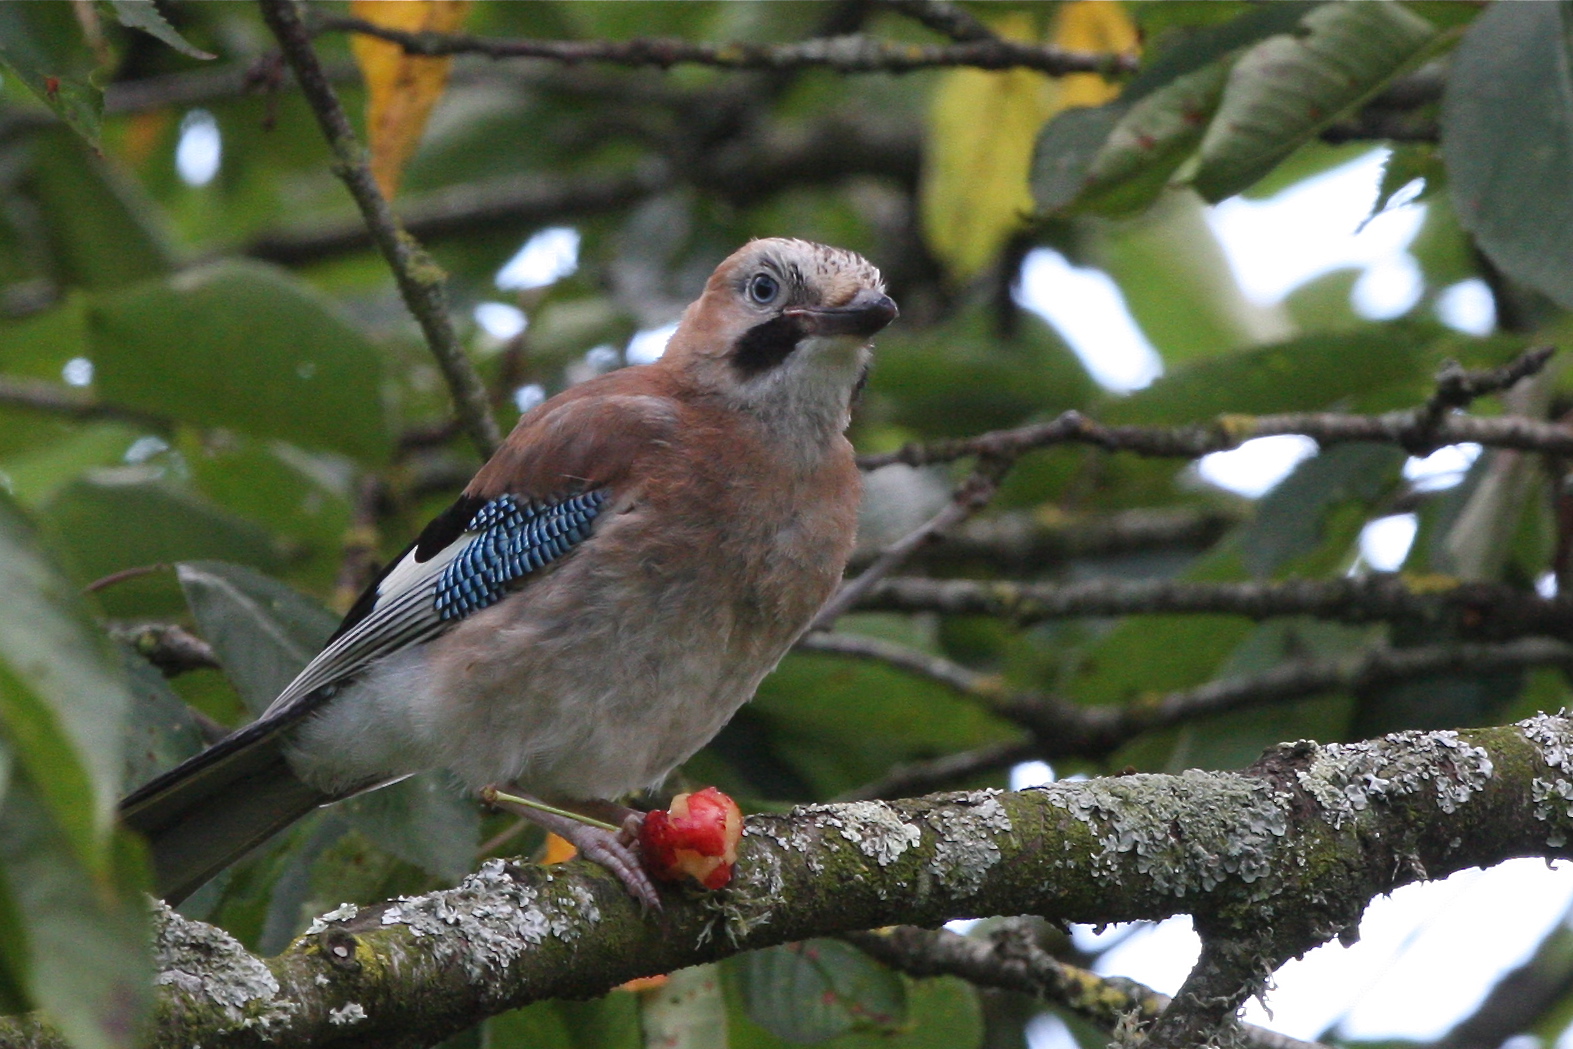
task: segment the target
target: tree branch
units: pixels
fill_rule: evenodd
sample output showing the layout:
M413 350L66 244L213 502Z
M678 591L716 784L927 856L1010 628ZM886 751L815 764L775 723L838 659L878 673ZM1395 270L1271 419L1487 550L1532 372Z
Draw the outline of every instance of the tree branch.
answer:
M927 522L889 546L859 575L846 583L825 603L808 628L810 633L827 629L843 614L856 605L863 596L920 548L940 539L986 506L1013 463L1015 458L982 457L970 475L956 488L947 504Z
M889 43L858 35L818 38L795 43L770 44L693 42L675 38L583 41L483 38L465 34L411 33L382 27L353 17L331 16L317 20L318 30L363 33L400 45L409 54L429 56L480 54L494 59L517 58L541 59L571 64L601 62L625 66L667 68L681 64L696 64L732 70L785 70L823 67L843 73L903 73L922 69L964 66L992 70L1028 68L1053 76L1087 72L1114 75L1135 71L1135 60L1130 56L1086 53L995 38L977 39L941 46Z
M448 312L445 275L409 233L404 230L374 180L364 153L311 45L310 38L291 0L259 0L263 16L278 42L336 158L333 169L347 187L395 277L404 301L418 322L450 388L458 416L480 456L488 459L501 438L489 408L484 388L462 348Z
M1368 689L1395 682L1445 674L1482 673L1547 665L1573 667L1573 646L1555 640L1532 638L1500 644L1446 644L1399 649L1377 648L1338 658L1288 660L1262 673L1219 680L1125 705L1085 705L1068 699L1029 692L1011 692L999 676L980 673L945 658L876 638L845 634L807 635L797 645L798 650L875 660L939 683L1030 731L1036 741L1030 756L1046 760L1068 757L1101 758L1142 734L1241 709L1292 701L1330 692Z
M1243 520L1240 514L1221 507L1139 508L1103 515L1047 520L1042 512L1016 511L973 520L912 555L911 562L929 568L952 569L985 565L994 570L1027 574L1058 567L1073 559L1108 557L1158 550L1205 550ZM863 550L853 557L848 570L861 571L876 555Z
M1261 415L1223 415L1208 423L1167 427L1101 424L1073 410L1049 422L982 434L971 438L909 444L894 452L859 457L859 467L869 470L896 463L919 466L971 457L1016 457L1033 450L1069 443L1089 444L1110 451L1128 451L1147 456L1193 458L1233 448L1252 438L1289 434L1309 436L1323 445L1361 441L1394 443L1419 456L1446 445L1469 442L1490 446L1568 455L1573 448L1573 429L1517 416L1490 418L1446 415L1447 409L1464 407L1475 398L1503 390L1543 369L1555 351L1550 347L1536 347L1502 368L1470 372L1450 363L1439 372L1436 393L1421 407L1375 415L1314 412Z
M457 888L325 915L276 959L255 959L223 932L165 910L160 913L154 1045L275 1046L429 1044L488 1016L545 997L597 995L624 981L808 936L982 915L1035 913L1056 921L1115 922L1192 912L1206 944L1245 945L1257 973L1355 926L1368 899L1406 883L1521 856L1566 857L1573 812L1573 723L1543 714L1514 726L1456 732L1407 732L1352 745L1283 744L1244 772L1137 775L1053 785L1020 792L939 795L902 802L811 806L748 818L733 881L717 893L667 890L663 911L643 916L610 873L582 861L546 868L491 861ZM0 1021L0 1045L61 1044L29 1021Z
M997 616L1024 624L1075 616L1118 616L1148 614L1223 614L1257 619L1301 615L1350 623L1407 621L1469 637L1498 639L1538 634L1566 637L1573 628L1573 597L1545 598L1496 583L1461 583L1448 579L1410 579L1401 574L1373 573L1367 576L1258 582L1198 582L1181 580L1104 578L1070 583L1026 583L996 580L888 578L875 585L858 603L859 610Z
M982 41L999 39L995 33L969 12L955 4L939 0L882 0L883 6L903 14L957 42Z
M105 420L118 421L168 434L174 427L173 422L167 418L135 409L109 404L92 399L86 392L56 383L12 376L0 376L0 406L22 409L67 417L81 421Z
M1573 456L1573 429L1518 416L1490 417L1448 416L1427 427L1422 408L1374 415L1355 415L1331 412L1220 416L1212 422L1169 427L1101 424L1075 411L1065 412L1051 422L991 432L969 438L909 444L894 452L859 456L859 466L867 471L898 462L917 467L979 455L1015 455L1064 444L1087 444L1109 451L1126 451L1150 457L1197 458L1214 452L1230 450L1253 438L1289 434L1308 436L1323 445L1363 441L1396 444L1418 456L1447 445L1463 443Z
M1171 999L1135 981L1115 976L1105 977L1058 960L1034 942L1029 932L1013 922L984 940L947 931L901 926L875 932L850 933L843 937L882 963L916 977L954 974L976 985L1022 993L1059 1006L1107 1031L1125 1025L1150 1023L1168 1007ZM1316 1049L1319 1043L1303 1042L1254 1025L1241 1025L1246 1045L1259 1049Z

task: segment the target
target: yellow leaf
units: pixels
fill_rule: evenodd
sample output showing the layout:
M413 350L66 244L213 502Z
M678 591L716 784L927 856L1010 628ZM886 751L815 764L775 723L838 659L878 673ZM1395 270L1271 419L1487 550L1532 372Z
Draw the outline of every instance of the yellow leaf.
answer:
M545 853L541 862L547 865L569 861L577 855L576 847L562 837L548 832L545 843Z
M407 55L399 45L359 34L352 41L353 52L367 86L367 125L372 171L385 197L394 197L403 168L416 149L432 108L445 90L452 58ZM384 27L411 32L452 32L461 27L473 0L351 0L352 15Z
M931 104L920 197L921 219L928 244L956 280L967 280L989 265L1010 236L1020 228L1033 207L1028 178L1034 144L1042 125L1065 107L1103 104L1119 90L1095 74L1080 74L1055 80L1024 68L1002 72L958 69L945 73L937 84ZM1049 38L1054 45L1084 51L1135 52L1137 32L1117 0L1071 0L1059 7ZM1031 40L1037 35L1031 12L1012 12L991 21L991 29L1006 39Z
M1052 37L1054 45L1073 51L1135 55L1139 47L1136 29L1121 4L1112 0L1073 0L1059 9ZM1058 83L1058 109L1102 105L1118 95L1120 89L1096 73L1079 73L1061 78Z

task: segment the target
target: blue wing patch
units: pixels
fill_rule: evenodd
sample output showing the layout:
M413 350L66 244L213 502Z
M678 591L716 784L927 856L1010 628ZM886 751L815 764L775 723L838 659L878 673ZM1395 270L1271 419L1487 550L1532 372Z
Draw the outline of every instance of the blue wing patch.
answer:
M592 523L610 494L600 488L553 502L530 501L522 503L505 494L485 504L473 515L465 530L478 533L442 571L436 586L435 607L441 620L457 620L500 601L513 581L556 560L588 536Z

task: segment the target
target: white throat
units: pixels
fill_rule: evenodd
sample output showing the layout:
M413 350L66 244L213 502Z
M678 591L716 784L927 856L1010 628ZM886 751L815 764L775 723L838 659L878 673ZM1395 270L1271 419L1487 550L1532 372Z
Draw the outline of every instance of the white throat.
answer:
M848 336L807 337L781 364L740 384L734 394L736 406L763 424L786 455L804 469L815 466L849 425L851 398L871 356L866 340Z

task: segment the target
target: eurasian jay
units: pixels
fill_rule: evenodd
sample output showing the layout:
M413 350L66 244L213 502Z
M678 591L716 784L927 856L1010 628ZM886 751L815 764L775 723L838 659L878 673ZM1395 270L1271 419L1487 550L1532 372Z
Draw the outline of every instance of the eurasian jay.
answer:
M861 481L846 437L850 405L869 365L871 337L898 315L877 270L857 254L798 240L752 241L721 263L681 321L662 358L575 385L526 414L463 492L362 595L324 648L256 721L134 792L121 805L125 822L150 840L158 893L177 902L254 846L315 808L432 768L446 768L471 790L501 787L523 798L511 806L614 872L637 899L655 906L658 897L635 847L640 815L613 800L656 784L713 737L783 656L839 582L853 543ZM580 822L564 812L609 819L614 831Z

